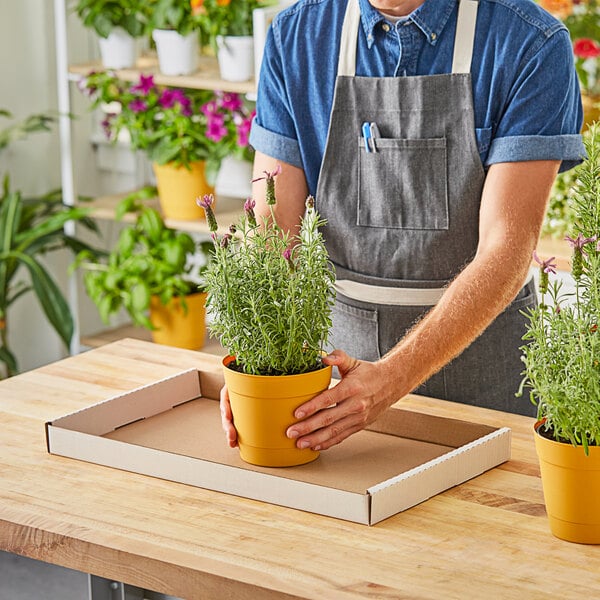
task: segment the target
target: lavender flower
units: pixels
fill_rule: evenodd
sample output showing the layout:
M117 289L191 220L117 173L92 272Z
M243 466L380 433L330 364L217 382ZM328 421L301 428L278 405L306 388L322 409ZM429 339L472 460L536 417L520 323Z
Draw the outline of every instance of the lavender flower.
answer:
M254 212L255 202L253 198L248 198L244 204L244 209L246 217L250 226L254 228L257 226L256 218Z
M214 202L214 198L213 194L205 194L201 199L197 197L196 204L204 209L206 219L210 232L217 232L218 226L212 207ZM212 240L216 242L216 237Z
M281 173L281 166L279 163L272 172L267 171L263 171L264 177L257 178L252 180L253 183L262 180L266 180L266 201L267 205L275 205L276 201L275 192L275 177Z
M573 249L572 274L574 279L578 282L583 274L584 265L583 264L583 256L588 254L585 252L584 247L589 243L596 242L597 236L589 237L584 237L580 232L575 240L569 236L565 236L565 239Z
M555 260L554 256L544 261L540 259L535 250L534 249L533 254L534 259L540 266L540 277L539 288L542 295L546 294L548 290L549 281L548 274L551 273L556 274L556 269L557 265L551 261Z

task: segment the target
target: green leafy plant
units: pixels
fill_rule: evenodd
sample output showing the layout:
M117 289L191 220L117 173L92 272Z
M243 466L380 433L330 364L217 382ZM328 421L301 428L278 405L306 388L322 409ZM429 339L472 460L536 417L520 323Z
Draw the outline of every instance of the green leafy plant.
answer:
M549 203L542 229L542 235L557 238L564 238L565 235L573 230L575 218L574 211L574 205L577 188L578 174L582 166L578 165L572 169L559 174L556 178L550 196ZM589 129L583 132L584 143L590 135Z
M210 44L215 51L217 50L216 36L249 36L253 34L253 9L273 3L260 0L191 0L192 12L197 18L204 41Z
M108 323L111 315L124 308L135 323L151 330L154 328L148 316L151 296L158 296L163 305L168 304L173 297L181 297L185 308L185 296L200 291L202 266L194 266L189 259L195 253L197 245L190 235L167 228L158 211L140 202L141 198L154 196L154 188L147 188L122 200L117 209L117 220L122 219L125 214L131 212L136 214L135 224L122 229L117 243L107 256L99 257L85 250L79 253L71 268L84 270L84 281L87 293L96 305L104 322ZM207 259L209 241L198 246Z
M20 191L10 189L9 178L6 174L0 194L0 363L5 364L7 377L18 373L18 360L9 345L9 333L10 327L9 310L19 299L30 291L34 292L47 319L66 345L70 344L74 329L72 314L64 295L42 259L44 255L63 248L69 248L77 252L85 249L93 256L93 249L79 240L64 233L64 225L69 221L78 221L91 230L96 230L95 224L87 216L88 210L81 208L70 208L63 205L60 191L54 191L39 197L24 197ZM15 140L21 139L30 133L49 130L53 117L44 114L31 116L0 131L0 150ZM11 117L10 112L0 109L0 116ZM24 272L28 272L28 278L20 278Z
M594 124L584 140L588 156L579 168L573 195L574 221L574 235L566 238L573 249L572 269L575 291L572 297L561 292L561 282L549 282L549 273L556 273L553 258L543 261L534 255L540 266L540 291L543 299L538 307L529 311L528 329L524 338L528 343L522 347L525 368L522 386L530 389L530 398L538 407L538 417L545 420L543 428L555 439L585 446L600 444L600 188L600 124Z
M101 38L107 38L116 27L120 27L134 38L140 37L146 33L149 15L148 2L137 0L79 0L73 8L85 27L93 29Z
M170 162L187 166L193 161L206 160L206 175L209 182L213 184L224 156L233 155L251 161L254 153L247 142L254 110L239 94L204 90L184 90L156 85L152 76L142 75L139 81L134 83L121 81L111 73L103 71L92 73L80 83L80 88L93 99L93 107L107 106L108 113L102 125L108 138L116 142L121 131L126 130L129 134L132 148L146 152L150 160L162 164Z
M211 335L219 337L221 342L236 359L238 368L248 374L274 375L303 373L317 368L328 337L331 321L330 315L334 297L334 273L319 228L324 223L315 211L313 199L309 197L299 234L292 237L277 226L274 217L276 169L275 173L266 173L267 201L271 208L271 216L258 223L254 213L254 200L247 200L240 221L222 236L217 233L218 226L212 208L213 196L205 196L199 203L205 210L214 245L214 256L205 275L207 294L207 309L211 317L208 327Z
M185 36L195 30L199 30L199 21L197 15L193 13L191 5L189 0L150 0L148 4L150 9L150 18L149 29L164 29L177 31L181 35Z

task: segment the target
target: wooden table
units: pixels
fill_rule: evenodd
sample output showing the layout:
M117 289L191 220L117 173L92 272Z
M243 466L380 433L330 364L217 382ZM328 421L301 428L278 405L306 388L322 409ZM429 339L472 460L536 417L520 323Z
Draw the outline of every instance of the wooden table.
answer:
M531 430L532 419L420 397L408 397L401 402L412 409L513 428L512 461L374 526L369 527L47 454L43 423L114 394L200 364L220 360L212 356L130 340L123 340L0 382L0 549L187 599L311 598L320 600L377 598L428 599L481 599L600 598L600 547L577 545L558 540L549 533Z

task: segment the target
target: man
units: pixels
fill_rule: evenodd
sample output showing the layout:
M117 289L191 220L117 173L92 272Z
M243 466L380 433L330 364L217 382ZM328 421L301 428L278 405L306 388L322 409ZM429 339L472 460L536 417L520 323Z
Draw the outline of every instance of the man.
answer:
M298 226L308 192L316 196L317 210L328 221L324 233L338 281L331 342L336 349L324 361L339 368L341 383L298 408L295 416L302 420L287 430L301 448L326 449L367 426L395 401L411 391L451 400L532 415L533 407L525 400L515 398L521 369L519 345L525 328L522 310L535 303L534 284L525 282L555 174L578 163L584 152L580 137L581 104L568 33L564 26L529 0L326 0L302 0L277 16L267 38L258 92L257 113L250 140L256 151L255 174L283 165L277 181L277 222L290 231ZM231 446L237 441L225 392L222 403L224 427ZM266 214L263 188L255 188L258 211Z

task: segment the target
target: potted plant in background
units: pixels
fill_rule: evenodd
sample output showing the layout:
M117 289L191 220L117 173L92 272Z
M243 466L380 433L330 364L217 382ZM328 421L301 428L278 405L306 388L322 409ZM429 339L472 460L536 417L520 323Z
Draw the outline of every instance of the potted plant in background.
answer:
M585 140L588 157L579 168L574 194L574 234L566 238L573 249L572 274L575 284L574 299L561 294L561 283L548 283L548 274L556 271L551 259L543 261L534 256L540 264L540 288L542 303L528 313L528 329L524 338L528 343L522 348L525 367L522 387L530 388L530 398L538 407L538 421L535 426L535 442L540 462L545 501L552 532L559 538L582 543L600 543L600 512L598 508L600 487L600 124L594 124Z
M108 69L117 69L134 67L137 57L136 39L145 34L148 21L148 3L138 0L78 0L74 7L75 11L85 27L93 29L99 37L100 52L103 66Z
M94 98L93 107L104 105L109 111L103 123L107 136L114 141L123 129L129 133L132 149L144 151L152 162L157 181L161 209L165 217L177 220L194 220L202 217L202 211L194 202L195 198L214 192L214 183L223 158L233 154L250 161L253 153L248 144L248 137L253 111L239 95L205 90L185 90L155 85L153 77L142 75L137 83L123 82L109 72L91 73L81 87Z
M9 310L21 298L30 291L34 292L48 320L66 346L70 345L74 331L73 318L67 301L43 260L45 255L57 250L69 248L75 251L86 250L93 257L96 252L82 241L67 235L63 228L68 221L77 221L90 230L97 231L94 222L87 218L87 209L70 208L63 205L60 190L37 197L24 197L20 191L10 189L8 176L5 176L0 195L0 363L4 364L7 377L18 373L18 360L9 345ZM50 115L43 114L31 116L9 127L0 130L0 152L12 141L26 137L29 133L48 130L54 119ZM18 277L26 270L29 275L29 282ZM10 112L0 109L0 116L11 117Z
M204 41L210 44L217 56L221 78L228 81L240 82L250 80L254 75L253 34L253 10L266 4L260 0L191 0L192 11L198 18Z
M254 213L254 201L247 199L244 214L228 233L219 236L210 195L199 201L205 210L214 245L214 256L205 274L210 334L218 337L229 353L223 362L234 422L237 430L241 458L249 463L266 466L288 466L306 463L318 457L318 451L296 448L294 441L285 436L286 428L296 421L293 414L298 406L329 386L332 367L325 367L321 361L331 325L330 313L334 299L334 275L319 227L323 224L315 210L313 200L309 198L299 234L295 238L285 233L276 225L273 214L276 172L266 173L267 199L272 215L258 223Z
M152 32L152 37L156 45L160 72L166 75L186 75L192 73L197 67L199 48L199 22L197 16L193 13L189 0L149 0L150 17L149 28Z
M205 266L195 266L190 260L198 246L188 234L168 229L156 210L140 203L137 195L132 195L118 204L117 219L121 219L127 211L137 214L134 225L123 229L120 234L118 242L106 257L98 257L85 250L79 253L71 268L84 270L84 281L87 293L96 305L104 322L108 323L111 315L124 308L134 323L151 330L153 342L196 350L203 346L206 337L205 316L205 293L202 289L201 273ZM207 242L199 245L205 260L209 257L207 249L211 244Z

